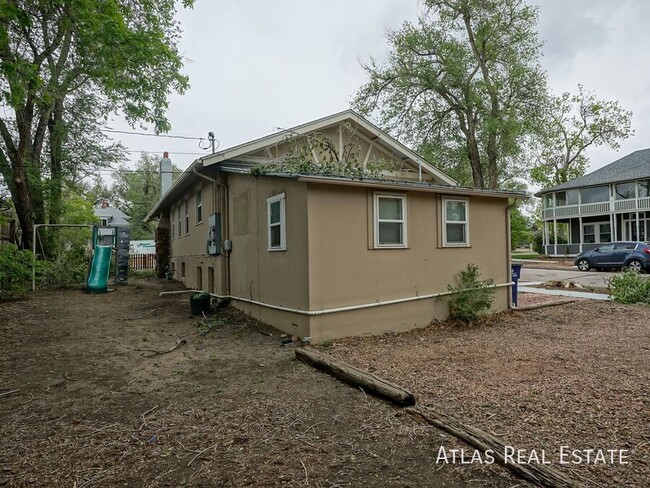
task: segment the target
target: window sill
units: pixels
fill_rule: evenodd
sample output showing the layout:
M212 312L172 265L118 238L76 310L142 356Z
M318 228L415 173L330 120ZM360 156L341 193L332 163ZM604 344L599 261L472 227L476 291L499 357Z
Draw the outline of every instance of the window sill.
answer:
M472 246L468 243L469 244L452 244L446 243L441 246L443 248L469 248Z
M268 248L267 251L270 252L281 252L286 251L286 247L284 248Z
M378 246L380 245L376 245L370 249L376 250L391 249L410 249L410 247L406 245L396 245L392 246L390 245L386 245Z

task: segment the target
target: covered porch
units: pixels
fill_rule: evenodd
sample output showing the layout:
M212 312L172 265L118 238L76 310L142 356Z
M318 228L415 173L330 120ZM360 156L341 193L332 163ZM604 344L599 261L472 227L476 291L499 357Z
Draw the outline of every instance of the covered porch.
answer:
M648 241L648 230L650 226L650 212L642 211L634 211L585 216L577 216L551 219L543 221L543 254L556 257L569 256L575 256L583 251L594 249L604 243L615 241Z

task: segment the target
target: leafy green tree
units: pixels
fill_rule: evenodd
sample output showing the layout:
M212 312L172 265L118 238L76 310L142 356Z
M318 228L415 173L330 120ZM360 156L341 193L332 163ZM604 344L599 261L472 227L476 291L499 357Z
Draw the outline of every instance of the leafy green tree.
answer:
M479 188L497 189L513 178L524 176L529 168L523 166L520 152L522 139L533 131L546 88L546 77L539 63L540 47L536 30L537 8L525 5L521 0L426 0L426 11L415 25L406 21L399 30L389 33L390 51L386 62L382 64L373 59L364 66L370 80L355 94L354 105L365 114L378 110L381 124L407 141L420 148L420 152L464 184L471 184Z
M131 239L152 239L154 235L154 222L145 223L144 220L146 216L160 197L160 178L159 167L160 155L143 153L133 169L122 164L114 174L115 181L111 188L111 198L115 206L131 217L129 221L131 234ZM172 176L180 174L181 170L173 165L172 170Z
M593 92L585 92L582 85L578 85L578 94L563 93L560 97L551 97L541 122L535 148L537 163L531 170L531 180L545 188L555 186L577 177L584 175L589 160L585 153L588 147L605 145L616 150L620 148L620 141L632 135L631 122L632 113L622 108L617 101L598 100Z
M65 161L65 143L70 141L71 129L75 123L74 105L85 97L97 120L119 110L130 123L142 122L152 124L158 132L169 130L169 123L165 116L169 94L173 91L182 93L188 85L188 79L179 73L183 63L177 48L180 32L175 16L175 2L168 0L149 0L145 2L130 0L104 0L100 2L89 0L0 0L0 121L0 172L11 193L23 232L23 245L30 247L33 223L42 223L48 220L47 209L51 212L50 220L57 221L61 214L62 185ZM192 6L193 0L182 0L185 7ZM76 129L84 131L84 125L79 124Z
M511 242L511 249L515 249L519 245L524 243L531 242L533 238L532 223L530 218L524 214L519 206L515 206L510 211Z

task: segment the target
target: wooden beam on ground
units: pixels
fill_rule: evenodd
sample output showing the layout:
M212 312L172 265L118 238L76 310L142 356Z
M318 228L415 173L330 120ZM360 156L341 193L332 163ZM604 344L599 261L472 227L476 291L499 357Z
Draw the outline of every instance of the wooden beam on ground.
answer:
M514 461L517 457L511 452L508 458L506 448L510 451L512 447L505 445L501 440L486 432L463 423L450 415L432 408L422 407L413 407L406 410L412 417L419 421L439 428L460 439L483 452L489 451L497 462L505 467L516 475L528 481L547 488L578 488L582 486L578 484L556 469L548 465L542 464L520 464Z
M363 391L370 393L388 400L401 406L410 406L415 405L415 397L411 392L395 384L377 376L371 373L366 372L351 365L336 359L326 354L321 353L313 349L299 348L295 350L296 357L306 363L331 375L353 386L362 388Z
M575 302L575 300L561 300L559 301L547 302L536 304L529 305L518 307L512 310L519 311L526 311L549 307L569 304Z

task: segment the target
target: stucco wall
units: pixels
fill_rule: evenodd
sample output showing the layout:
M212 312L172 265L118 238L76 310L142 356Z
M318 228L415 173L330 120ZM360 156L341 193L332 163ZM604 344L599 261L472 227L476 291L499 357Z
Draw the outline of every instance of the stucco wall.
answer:
M441 196L420 192L403 192L407 199L407 215L408 249L374 249L372 239L372 190L356 187L310 184L308 196L309 220L309 278L310 306L312 310L342 307L442 292L446 291L447 284L455 283L455 275L469 263L477 263L484 278L493 278L496 284L510 281L507 264L505 199L469 197L470 248L442 248L441 243ZM446 318L447 308L442 298L426 300L312 317L310 334L315 341L348 335L384 332L388 330L401 330L425 325L435 318ZM507 288L497 289L493 310L502 310L508 307Z
M171 261L174 279L181 281L189 288L203 289L215 293L225 293L225 259L218 255L208 255L207 250L208 224L209 216L217 211L223 213L223 209L219 202L219 191L210 181L202 179L185 192L184 196L175 201L170 210L170 228L175 227L171 241ZM197 223L196 206L196 192L201 189L202 221ZM186 197L188 201L189 219L189 225L186 229L184 201ZM178 209L181 209L181 221L182 233L178 228Z
M307 212L307 185L288 178L257 177L229 174L228 179L232 248L231 259L231 295L280 306L305 310L309 307ZM262 321L270 324L286 332L303 336L308 334L308 317L238 302L237 306ZM286 197L286 251L268 251L267 198L283 193Z

